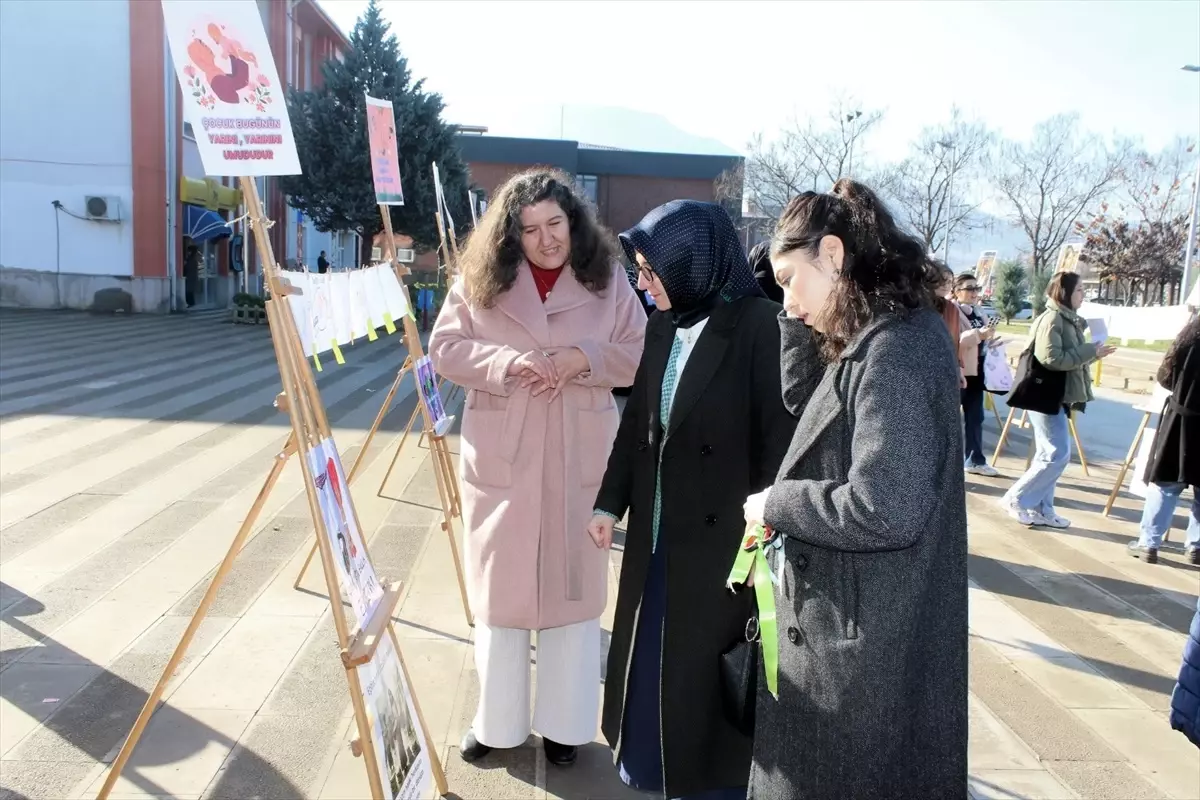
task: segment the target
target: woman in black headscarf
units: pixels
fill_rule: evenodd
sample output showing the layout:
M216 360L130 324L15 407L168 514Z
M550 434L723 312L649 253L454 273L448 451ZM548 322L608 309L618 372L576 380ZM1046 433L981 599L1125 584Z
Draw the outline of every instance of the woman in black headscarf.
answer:
M779 306L762 296L728 216L719 205L676 200L656 209L619 238L639 273L639 288L650 292L658 309L648 321L645 349L607 467L589 533L601 547L611 542L614 523L630 512L606 677L602 727L624 781L638 790L662 792L667 798L745 798L752 742L725 718L720 693L719 655L743 637L754 604L749 592L733 593L724 585L744 531L742 504L746 495L771 485L796 424L781 398Z

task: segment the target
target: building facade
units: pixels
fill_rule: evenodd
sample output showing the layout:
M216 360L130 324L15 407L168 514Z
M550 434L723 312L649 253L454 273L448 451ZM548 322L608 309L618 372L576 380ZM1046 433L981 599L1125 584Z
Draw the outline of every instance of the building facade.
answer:
M600 222L616 233L634 226L649 210L674 199L691 199L726 204L733 216L739 216L742 203L739 191L735 198L718 197L718 180L725 174L737 174L742 162L742 157L643 152L593 146L574 141L519 138L460 133L457 139L463 159L467 162L472 185L483 192L484 200L490 200L495 190L509 178L523 171L539 166L558 168L572 176L577 189L597 207ZM414 269L424 271L436 269L436 253L418 255Z
M223 307L239 288L257 289L261 270L253 239L238 220L243 209L235 178L205 177L192 131L183 118L181 96L167 45L160 3L143 0L3 0L0 4L0 74L5 82L0 97L0 306L168 312L187 307ZM257 0L279 75L292 87L309 88L321 82L320 64L342 52L349 42L313 0ZM358 248L354 235L321 234L287 206L275 179L258 179L268 216L278 222L269 230L276 257L315 264L317 252L325 249L332 263L356 263ZM186 263L194 280L184 281Z

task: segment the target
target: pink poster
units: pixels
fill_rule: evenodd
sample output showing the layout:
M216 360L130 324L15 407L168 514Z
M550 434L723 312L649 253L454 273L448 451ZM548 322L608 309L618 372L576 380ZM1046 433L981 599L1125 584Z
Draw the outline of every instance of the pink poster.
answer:
M403 205L404 201L401 183L393 106L390 101L382 100L366 95L366 109L372 170L377 203L383 205Z

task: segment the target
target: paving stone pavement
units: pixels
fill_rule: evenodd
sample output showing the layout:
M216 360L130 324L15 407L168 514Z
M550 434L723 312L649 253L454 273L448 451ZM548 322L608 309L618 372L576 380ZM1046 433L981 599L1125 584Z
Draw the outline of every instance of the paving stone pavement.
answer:
M266 327L230 325L212 317L109 317L0 310L0 798L94 798L110 763L172 651L288 432L287 419L270 407L279 384ZM1027 437L1019 431L1001 465L1004 478L969 480L971 564L970 794L977 798L1200 798L1200 753L1167 726L1165 711L1200 582L1200 572L1169 551L1155 567L1128 558L1123 551L1141 507L1125 494L1109 520L1099 514L1137 417L1128 400L1108 394L1080 423L1092 475L1073 464L1061 485L1059 509L1077 523L1069 532L1024 531L1004 517L994 502L1021 469ZM349 752L354 727L320 568L311 568L297 591L292 586L313 536L297 468L289 466L283 476L117 787L113 798L368 798L363 763ZM369 452L353 495L379 572L408 586L395 618L408 668L456 798L606 799L642 796L619 785L602 742L583 748L575 768L547 766L537 741L468 766L455 753L478 696L471 645L424 451L410 439L385 490L376 494L414 400L407 383ZM396 336L348 348L346 366L326 366L318 381L345 464L352 462L405 353ZM612 555L611 601L622 556L619 542ZM998 426L988 418L989 445Z

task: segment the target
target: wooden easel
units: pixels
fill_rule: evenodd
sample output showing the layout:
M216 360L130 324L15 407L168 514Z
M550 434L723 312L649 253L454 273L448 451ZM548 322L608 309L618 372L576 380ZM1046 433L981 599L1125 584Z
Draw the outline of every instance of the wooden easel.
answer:
M431 414L423 399L415 374L415 362L425 355L415 322L410 314L403 317L404 339L408 354L385 398L347 476L347 484L352 483L376 433L390 409L395 396L406 374L412 371L417 398L417 403L409 420L377 493L381 496L419 412L423 418L422 438L428 440L442 512L441 526L449 541L461 598L468 625L474 626L474 618L471 610L453 521L455 517L461 517L461 497L452 457L444 434L438 434L434 429ZM379 205L385 233L386 256L399 278L408 273L408 268L400 264L397 257L389 206ZM298 589L319 546L314 543L293 585ZM439 214L439 231L442 222Z
M997 466L998 460L1005 446L1011 426L1015 417L1017 409L1010 408L1006 419L1002 427L1001 433L991 463L993 467ZM1085 452L1081 444L1073 417L1068 417L1068 423L1085 476L1090 476ZM1032 436L1026 461L1026 470L1030 466L1035 449L1035 441ZM1023 410L1018 426L1023 429L1027 427L1028 412Z
M289 457L297 453L314 527L342 661L345 669L358 733L351 752L363 758L373 799L380 800L385 797L378 766L378 759L357 670L359 666L368 663L385 635L391 640L412 699L430 763L431 773L439 796L447 795L448 787L435 742L429 736L391 619L401 593L401 583L384 584L386 591L368 619L361 620L356 630L349 630L325 520L320 507L313 472L307 456L309 450L332 435L314 379L303 354L294 318L284 299L285 291L267 232L267 226L254 178L242 177L240 181L256 243L262 256L265 283L271 299L266 302L267 316L283 387L274 404L290 416L291 434L275 461L260 491L165 668L114 761L96 800L107 800L158 705L166 688L255 524L265 502ZM361 532L355 509L354 522Z
M1143 415L1129 449L1116 478L1103 510L1104 516L1111 516L1111 512L1117 498L1123 486L1125 477L1135 461L1140 444L1151 419L1155 412L1143 407Z

